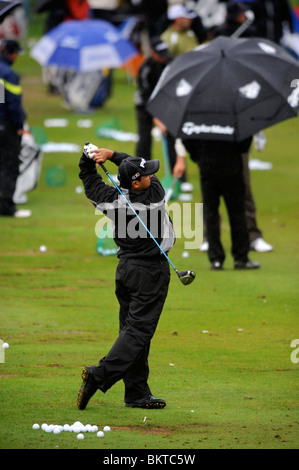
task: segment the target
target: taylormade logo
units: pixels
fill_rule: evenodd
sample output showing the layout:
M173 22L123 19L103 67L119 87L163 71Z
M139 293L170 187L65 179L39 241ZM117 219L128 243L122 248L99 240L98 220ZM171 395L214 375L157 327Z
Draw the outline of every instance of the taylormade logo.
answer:
M197 125L191 122L187 122L183 124L182 128L182 132L187 135L189 136L193 134L221 134L232 135L235 131L234 127L226 126L225 127L218 125L204 125L206 124Z

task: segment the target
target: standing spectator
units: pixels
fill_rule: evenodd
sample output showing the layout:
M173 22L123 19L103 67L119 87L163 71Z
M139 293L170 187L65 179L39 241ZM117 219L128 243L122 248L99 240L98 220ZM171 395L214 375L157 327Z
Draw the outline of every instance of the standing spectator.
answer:
M153 126L153 117L146 109L146 105L163 71L172 58L168 48L167 44L157 37L151 41L151 54L141 66L138 73L137 80L138 89L135 95L135 101L138 130L138 134L139 138L136 149L136 156L145 158L146 159L151 159L152 137L151 133ZM173 151L172 159L176 159L174 148L174 140L168 135L168 145Z
M4 87L4 99L2 103L0 100L0 215L4 216L25 217L31 216L31 211L27 210L17 210L13 197L19 172L19 157L21 146L21 140L25 118L25 114L22 105L22 91L19 76L13 71L12 67L22 49L17 41L12 39L3 39L0 45L0 78L1 82L0 86Z
M245 209L246 223L249 236L250 249L259 252L269 252L273 250L273 246L264 240L262 232L257 223L257 212L254 198L252 193L251 186L250 178L249 159L249 150L243 153L242 152L243 173L245 185ZM208 251L209 247L207 239L207 232L205 220L204 216L203 225L203 242L200 247L200 251Z
M132 5L134 13L135 13L143 17L146 32L150 41L154 38L161 35L162 33L168 26L167 11L168 4L167 0L130 0L128 3Z
M255 23L257 30L257 36L266 38L279 44L283 35L284 22L288 25L290 31L294 30L293 29L290 5L288 0L256 0L250 5L255 15Z
M244 179L242 155L248 151L251 141L251 137L242 142L233 142L193 139L182 141L190 155L191 159L195 161L199 168L202 193L204 204L203 209L207 232L208 250L208 256L211 263L211 269L222 270L225 258L225 254L220 237L220 222L219 211L220 197L223 196L228 213L231 230L232 252L235 269L256 269L260 267L259 263L252 262L248 257L249 247L249 237L246 223L245 208L245 183Z
M194 12L189 10L183 5L178 4L172 6L168 11L168 18L171 22L170 26L161 34L161 39L166 42L173 57L175 57L184 52L190 51L199 45L198 39L191 27L192 22L198 15Z
M46 19L45 28L45 33L46 33L63 22L67 20L76 20L87 19L89 16L89 5L87 0L54 0L49 7L49 12ZM38 9L36 12L39 13Z

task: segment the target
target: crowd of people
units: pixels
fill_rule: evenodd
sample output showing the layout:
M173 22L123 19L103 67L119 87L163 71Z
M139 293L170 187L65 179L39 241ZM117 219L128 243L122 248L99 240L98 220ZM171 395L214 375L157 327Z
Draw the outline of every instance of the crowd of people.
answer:
M151 156L151 132L153 124L160 126L161 132L167 139L173 176L186 183L186 153L198 164L204 208L204 216L207 251L212 270L222 270L226 254L220 241L221 235L219 211L219 199L223 197L227 208L231 228L232 248L235 269L256 269L261 266L247 258L250 248L260 251L271 251L272 247L264 241L256 223L255 206L250 187L248 156L253 137L241 142L226 142L200 139L179 141L169 133L165 125L147 112L146 104L164 69L174 58L219 35L239 35L242 24L242 34L265 37L279 43L285 21L291 27L287 0L256 0L249 3L255 19L248 15L248 2L185 1L143 0L120 1L116 0L67 0L63 1L53 1L45 26L47 31L56 25L71 18L82 19L89 17L106 19L116 25L122 21L124 14L135 14L143 16L150 45L148 55L140 69L137 78L137 90L135 101L139 138L135 157L105 149L91 150L87 144L80 160L80 177L84 185L86 195L96 207L105 202L114 203L118 209L122 208L118 190L104 183L96 168L96 164L102 164L109 160L117 166L120 185L130 201L144 204L147 210L165 206L164 190L156 175L159 168L159 161ZM148 383L149 370L148 359L151 341L156 329L167 294L170 277L169 264L149 237L134 238L128 236L118 239L119 259L116 275L116 294L120 305L119 318L119 336L106 356L102 357L97 366L84 366L82 373L82 384L78 393L77 407L83 411L92 397L99 389L105 394L116 382L122 379L125 385L125 402L127 407L158 409L166 407L166 401L153 395ZM0 104L0 216L29 217L31 212L17 209L13 199L19 165L20 139L25 130L25 115L22 104L22 92L19 78L12 67L22 49L15 39L4 39L0 46L0 78L4 86L4 100ZM175 243L172 222L166 214L166 222L172 235L166 239L159 235L158 240L167 254Z
M210 151L198 140L196 149L192 148L190 142L178 142L168 131L165 125L147 112L146 105L165 67L177 56L195 47L220 35L250 37L256 36L268 38L280 44L285 27L292 31L292 20L288 0L255 0L242 2L218 0L209 1L203 0L192 1L186 0L52 0L47 12L45 24L45 33L66 20L93 18L106 20L117 26L129 16L138 17L137 30L133 31L131 39L144 55L144 62L140 67L136 79L137 91L135 97L136 120L139 139L136 149L136 156L151 159L151 142L153 126L158 126L167 141L171 169L175 177L192 190L192 184L188 186L186 161L183 157L188 153L199 165L201 187L204 206L204 239L200 250L208 252L212 269L222 269L224 258L222 249L215 255L215 235L217 231L217 242L220 247L220 230L218 209L214 208L211 216L210 201L211 195L204 182L207 177L202 161ZM5 100L0 105L0 214L18 217L27 217L31 215L30 211L18 210L12 198L18 175L18 154L21 136L25 131L25 115L22 105L22 94L19 78L13 70L13 65L21 49L18 42L13 39L5 38L2 42L0 50L0 78L4 81ZM260 251L270 251L274 248L264 240L261 231L257 226L255 205L250 186L248 163L249 148L245 151L238 151L239 158L235 159L239 170L242 166L242 187L237 197L241 203L238 209L246 221L247 230L246 244L248 253L249 249ZM46 2L36 2L35 11L40 14L46 9L38 6ZM212 153L215 159L221 159L221 152L214 147ZM259 267L254 263L246 263L244 267ZM228 208L231 221L235 214ZM141 31L146 32L144 41ZM220 190L218 197L225 194ZM6 156L14 154L8 160ZM235 152L228 149L228 154Z

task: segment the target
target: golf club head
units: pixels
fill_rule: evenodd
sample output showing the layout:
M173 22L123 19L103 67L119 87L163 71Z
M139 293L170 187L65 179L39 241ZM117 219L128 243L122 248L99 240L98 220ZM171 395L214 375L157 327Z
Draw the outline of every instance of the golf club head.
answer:
M183 285L188 285L192 283L196 276L196 273L193 271L188 270L190 271L185 271L179 272L177 271L178 276L180 280Z

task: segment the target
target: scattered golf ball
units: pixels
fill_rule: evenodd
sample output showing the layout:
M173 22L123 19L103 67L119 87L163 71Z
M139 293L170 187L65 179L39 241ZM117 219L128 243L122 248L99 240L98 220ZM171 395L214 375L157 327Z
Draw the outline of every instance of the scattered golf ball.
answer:
M189 252L187 251L183 251L182 256L184 258L188 258L189 256Z
M109 426L105 426L103 429L104 432L108 432L112 430L111 429Z
M35 431L36 430L40 428L39 424L35 423L35 425L34 423L32 427Z
M2 349L6 349L9 348L9 344L6 342L4 342L2 346L4 348Z
M54 434L60 434L60 432L61 432L59 427L55 427L53 431Z
M104 432L102 431L98 431L97 433L97 437L104 437Z
M47 247L45 245L41 245L39 249L40 249L40 252L46 252L47 251Z
M180 194L179 193L178 199L182 202L188 202L192 200L193 198L192 194L184 193Z
M82 439L80 440L84 439L84 435L81 433L80 432L77 436L77 439Z
M75 190L77 194L81 194L83 191L83 187L81 186L77 186Z

